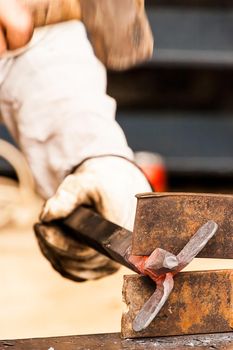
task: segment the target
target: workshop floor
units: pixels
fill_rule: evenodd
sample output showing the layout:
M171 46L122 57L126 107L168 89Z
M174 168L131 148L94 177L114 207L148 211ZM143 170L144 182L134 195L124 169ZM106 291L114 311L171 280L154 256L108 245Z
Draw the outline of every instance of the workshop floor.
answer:
M0 230L0 339L6 339L81 334L111 332L120 331L120 321L122 308L121 293L122 277L128 270L123 269L115 275L99 281L79 284L66 280L54 271L40 253L35 239L31 229L9 229ZM191 269L200 269L224 267L233 268L233 261L228 261L223 262L215 261L208 265L203 265L203 261L197 259Z

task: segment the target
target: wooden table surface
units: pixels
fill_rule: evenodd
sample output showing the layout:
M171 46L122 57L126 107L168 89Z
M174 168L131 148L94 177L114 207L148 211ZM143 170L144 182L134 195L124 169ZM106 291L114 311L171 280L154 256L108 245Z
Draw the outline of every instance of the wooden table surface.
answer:
M182 350L186 349L201 350L233 350L233 332L228 333L207 335L184 336L176 337L150 338L130 340L132 339L123 340L120 338L120 334L116 333L67 337L53 338L29 339L23 340L0 341L0 350L123 350L144 350L142 349L151 350Z

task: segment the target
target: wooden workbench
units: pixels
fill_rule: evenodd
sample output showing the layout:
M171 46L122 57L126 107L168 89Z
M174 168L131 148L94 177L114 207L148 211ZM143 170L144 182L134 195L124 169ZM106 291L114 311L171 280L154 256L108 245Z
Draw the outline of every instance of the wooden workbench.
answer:
M54 338L29 339L25 340L0 341L0 350L124 350L153 350L182 350L186 349L201 350L211 350L215 349L222 350L233 350L233 332L225 333L219 334L172 337L140 339L136 340L123 340L120 338L120 334L109 334L91 335Z

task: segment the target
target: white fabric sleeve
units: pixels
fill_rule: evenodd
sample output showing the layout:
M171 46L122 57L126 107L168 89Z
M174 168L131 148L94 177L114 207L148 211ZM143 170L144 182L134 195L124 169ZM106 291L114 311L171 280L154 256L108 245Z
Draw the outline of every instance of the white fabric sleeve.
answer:
M106 94L106 71L103 65L97 59L87 38L86 32L82 23L78 20L46 27L47 34L39 42L17 57L11 58L13 62L0 88L0 108L3 119L25 155L29 163L38 186L38 191L46 198L50 197L64 177L72 168L88 157L107 154L113 154L132 159L134 155L127 144L124 134L115 120L115 113L116 105L115 100Z

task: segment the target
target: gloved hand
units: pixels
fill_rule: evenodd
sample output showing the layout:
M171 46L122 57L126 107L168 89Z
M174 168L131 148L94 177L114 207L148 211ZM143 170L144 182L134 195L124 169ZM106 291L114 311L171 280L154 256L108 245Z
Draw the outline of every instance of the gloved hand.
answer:
M0 0L0 54L3 54L7 49L14 50L22 47L28 43L32 35L33 31L33 21L31 13L26 8L20 1L16 0Z
M53 197L49 199L45 205L41 215L41 220L45 222L60 218L63 218L70 214L75 208L82 204L91 205L104 217L110 221L129 229L132 230L134 221L136 206L136 200L135 195L139 193L152 191L144 175L134 164L127 160L119 157L108 156L94 158L87 160L71 175L67 176ZM90 248L79 244L67 236L56 230L51 229L50 234L39 239L39 243L43 253L51 262L56 269L65 276L75 280L97 279L116 271L118 265ZM54 248L48 252L46 241Z

